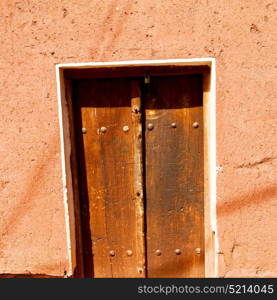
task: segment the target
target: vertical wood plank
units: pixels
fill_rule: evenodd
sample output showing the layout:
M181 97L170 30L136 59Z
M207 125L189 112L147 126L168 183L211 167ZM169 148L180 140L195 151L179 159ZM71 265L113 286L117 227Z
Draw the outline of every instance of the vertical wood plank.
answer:
M204 176L203 172L203 121L202 98L202 80L200 75L192 75L188 76L176 76L159 78L155 77L151 78L151 82L144 93L146 112L145 134L146 156L146 192L147 202L146 206L147 224L147 271L149 277L202 277L204 273L204 216L203 185ZM197 128L192 127L194 122L200 123ZM154 129L147 130L151 123Z
M142 122L142 105L141 100L140 81L133 79L131 82L131 100L132 112L133 130L134 152L134 186L136 199L135 200L136 209L137 235L137 241L138 243L137 248L138 256L142 258L141 267L139 270L141 276L145 277L146 270L145 259L145 235L144 212L144 189L143 185L144 181L143 176L143 155Z
M90 254L93 254L93 277L144 277L144 248L142 235L143 225L141 221L143 214L141 203L143 195L139 181L141 177L141 163L140 148L138 136L140 131L139 120L139 114L132 114L132 105L139 97L129 79L80 80L77 85L78 105L81 122L77 132L81 133L82 128L86 128L86 133L82 134L83 152L83 162L81 168L80 176L83 183L82 192L84 219L89 221L88 233L85 238L91 237L91 252L88 248L86 260L91 264Z

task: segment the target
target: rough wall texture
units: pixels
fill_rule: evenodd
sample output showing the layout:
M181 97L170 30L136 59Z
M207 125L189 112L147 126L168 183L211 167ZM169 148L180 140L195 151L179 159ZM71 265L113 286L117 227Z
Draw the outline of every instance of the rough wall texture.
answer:
M276 70L277 2L270 0L243 0L239 1L217 0L144 0L138 1L118 0L57 0L53 1L39 0L0 0L0 83L1 110L0 120L0 273L35 274L62 276L68 271L64 214L61 181L60 158L55 69L56 63L73 62L177 58L215 57L217 62L217 164L220 168L218 174L218 218L220 253L219 275L227 277L236 276L277 276L277 244L276 221L277 217L276 184L277 145L276 132Z

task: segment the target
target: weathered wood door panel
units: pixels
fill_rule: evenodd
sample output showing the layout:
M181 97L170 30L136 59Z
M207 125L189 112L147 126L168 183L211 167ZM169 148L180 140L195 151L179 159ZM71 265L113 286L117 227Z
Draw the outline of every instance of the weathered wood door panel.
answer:
M143 84L143 80L129 78L121 79L96 79L76 80L74 86L74 94L76 118L77 147L79 151L79 177L85 269L85 277L202 277L204 273L204 254L203 145L202 84L201 75L187 75L185 76L151 77L150 84Z
M82 211L86 214L82 219L89 218L89 224L85 227L84 240L91 240L91 244L85 245L85 263L92 264L90 257L93 254L93 268L86 266L87 277L91 272L96 277L145 277L144 264L144 237L142 229L143 219L142 213L139 209L142 195L141 188L136 182L141 180L139 172L141 161L138 157L139 153L140 141L137 139L141 124L137 122L138 112L132 117L132 102L138 102L138 83L127 79L112 79L98 80L83 80L75 83L75 93L77 97L77 109L80 121L78 130L79 136L82 129L83 155L83 161L81 165L81 181L86 183L81 189L88 195L81 195L81 200L88 203L81 203Z
M202 277L204 273L204 238L203 165L203 123L202 100L202 87L201 76L152 77L150 85L146 86L144 95L146 118L145 122L146 176L146 192L147 202L146 206L147 226L147 272L149 277Z

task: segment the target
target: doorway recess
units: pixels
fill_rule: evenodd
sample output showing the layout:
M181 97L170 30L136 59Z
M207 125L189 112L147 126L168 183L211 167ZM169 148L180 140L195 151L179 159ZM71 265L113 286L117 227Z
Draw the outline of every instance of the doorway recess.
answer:
M147 112L149 117L153 111L153 105L152 101L160 91L170 94L174 91L174 83L178 79L180 87L176 86L177 92L182 89L183 82L179 78L184 77L188 85L194 84L191 78L196 78L201 85L202 113L203 121L200 125L203 129L203 249L195 248L195 252L202 251L204 256L203 264L203 277L218 277L216 251L217 245L216 210L216 128L215 75L215 58L202 58L200 59L183 59L108 62L60 64L56 66L58 103L61 146L61 159L63 190L67 236L67 242L68 256L70 268L68 276L74 276L78 277L87 276L88 265L93 265L92 256L91 261L85 253L89 247L84 241L84 236L82 232L82 227L90 225L83 223L82 219L87 212L80 205L81 190L80 185L80 169L78 159L78 145L76 133L76 81L81 86L85 87L87 83L97 79L105 89L106 81L112 79L124 88L125 81L129 79L136 79L146 85L145 89L139 84L141 91L132 99L139 98L143 94L146 102L145 107L145 123L141 125L148 133L152 131L151 126L156 126L154 122L147 120ZM147 154L153 160L153 153L146 149L153 149L147 143L158 142L155 138L150 137L145 139L146 147L143 151L146 155L145 164L147 164ZM136 186L138 193L151 195L151 193L156 197L163 198L157 192L153 194L150 189L145 188L140 191L141 186ZM178 247L174 250L179 262L183 252ZM155 88L150 91L151 96L149 102L149 88L147 92L147 84L152 81ZM178 109L182 107L167 107L172 105L167 104L163 107L155 107L160 110L164 109ZM155 258L152 265L148 261L150 270L154 270L157 265ZM178 128L178 123L171 122L169 128ZM133 129L127 125L123 128L123 132L128 132ZM127 256L134 256L132 249L127 251ZM133 91L140 88L134 87L137 83L131 83ZM149 176L149 183L158 179ZM198 128L199 124L195 121L192 128ZM153 276L159 277L159 272L153 271ZM169 91L163 88L166 84L170 86ZM151 261L151 252L145 259ZM178 269L182 268L182 263L178 264ZM180 154L186 148L180 148ZM170 149L164 147L164 153ZM104 132L104 125L99 130ZM164 254L155 253L157 257ZM138 267L138 273L143 271ZM163 173L158 173L158 178ZM114 256L111 251L109 256ZM137 105L135 100L133 106ZM165 159L161 155L160 159ZM85 131L86 127L81 129ZM182 169L181 165L178 170Z

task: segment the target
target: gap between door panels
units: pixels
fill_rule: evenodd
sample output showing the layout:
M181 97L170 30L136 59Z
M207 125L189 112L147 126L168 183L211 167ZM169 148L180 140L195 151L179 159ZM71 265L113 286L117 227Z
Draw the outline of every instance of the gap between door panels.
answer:
M140 80L140 88L141 108L141 113L142 133L142 149L143 161L142 159L143 177L142 175L143 180L142 185L143 183L143 193L144 197L143 201L144 205L144 225L145 231L144 238L145 258L145 276L147 279L148 275L148 270L147 265L148 267L147 244L147 213L146 215L147 207L147 203L146 198L147 200L146 181L146 161L145 159L146 155L145 138L146 120L145 107L144 96L145 92L145 88L147 88L145 81L146 76L145 78Z

